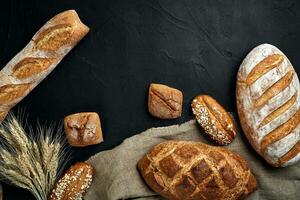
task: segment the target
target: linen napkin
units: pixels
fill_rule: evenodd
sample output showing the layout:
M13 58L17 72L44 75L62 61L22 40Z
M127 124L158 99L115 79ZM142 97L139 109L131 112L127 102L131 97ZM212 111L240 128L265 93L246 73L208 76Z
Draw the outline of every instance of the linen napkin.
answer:
M91 157L87 162L91 164L95 167L95 172L94 179L90 188L85 196L85 200L115 200L126 199L149 200L156 200L163 199L150 189L145 183L138 172L136 165L139 160L156 144L169 140L183 140L200 141L206 143L211 144L201 132L202 131L194 119L183 124L149 129L141 133L126 139L123 143L111 150L101 152ZM296 200L300 200L300 163L284 168L274 168L267 164L252 148L248 143L243 133L239 131L234 141L229 145L224 147L236 151L246 159L256 178L258 183L258 189L250 195L247 199L252 200L284 200L282 199Z

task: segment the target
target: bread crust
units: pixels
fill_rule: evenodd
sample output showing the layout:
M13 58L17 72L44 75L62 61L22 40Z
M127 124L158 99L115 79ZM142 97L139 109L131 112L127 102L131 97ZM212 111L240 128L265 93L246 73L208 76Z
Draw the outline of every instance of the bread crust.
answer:
M192 110L195 116L198 123L202 127L209 138L215 143L219 145L227 145L231 143L236 136L237 128L233 120L229 114L225 110L216 100L211 97L207 95L199 95L193 99L192 104Z
M75 10L68 10L57 15L51 19L36 33L28 44L13 58L12 58L0 72L0 122L4 119L9 110L24 98L49 74L59 63L68 52L88 33L89 28L81 22ZM26 86L27 87L15 87L18 86Z
M236 92L237 108L242 129L253 148L270 164L275 167L292 165L300 159L300 150L298 145L300 141L299 109L300 105L299 94L299 80L296 73L287 57L275 46L267 44L262 44L252 50L246 57L240 66L237 78ZM256 70L265 72L257 76L257 73L250 73ZM252 74L256 74L257 77L251 78ZM264 62L269 59L273 62ZM264 63L263 67L258 66Z
M48 200L76 200L83 199L84 195L87 191L91 184L94 170L92 166L88 164L83 162L79 162L71 166L65 173L62 177L55 185L52 191L49 196Z
M165 85L152 83L149 88L148 99L148 109L150 114L158 118L163 119L172 119L180 117L182 112L182 105L183 97L182 92L177 89L169 87Z
M178 141L167 141L157 145L138 162L138 168L141 174L148 186L165 198L175 200L202 200L242 199L255 190L257 183L246 162L241 156L231 151L221 147L215 147L204 144L200 142ZM167 172L174 171L171 173Z
M94 112L83 112L81 113L77 113L69 115L64 118L64 128L67 138L68 142L71 146L80 147L84 147L90 145L98 144L102 142L103 142L103 138L102 133L100 118L98 114Z

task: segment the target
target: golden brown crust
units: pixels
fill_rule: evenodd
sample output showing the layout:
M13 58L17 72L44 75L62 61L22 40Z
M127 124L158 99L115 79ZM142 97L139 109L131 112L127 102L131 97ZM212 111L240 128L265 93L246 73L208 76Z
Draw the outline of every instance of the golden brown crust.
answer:
M89 28L81 22L77 14L74 10L68 10L57 15L48 21L33 37L23 50L18 53L1 71L0 88L0 110L1 114L0 121L3 120L10 109L28 95L58 64L69 51L86 35L89 30Z
M236 135L237 128L232 118L218 102L211 97L207 95L199 95L193 99L192 105L192 109L197 121L212 141L220 145L227 145L232 142Z
M83 162L80 162L75 164L68 169L64 175L55 185L52 191L49 196L48 200L73 200L82 199L84 195L90 186L90 185L92 181L93 171L94 171L92 166L88 164Z
M264 137L261 142L261 152L263 152L264 153L268 146L290 134L298 125L300 121L300 108L289 120L278 127Z
M26 84L11 84L5 85L0 87L0 104L5 105L12 103L15 99L19 98L29 92L30 86L32 84L28 83Z
M27 57L23 59L20 62L15 65L13 69L12 76L13 76L19 79L23 79L28 78L35 75L40 73L48 69L55 59L51 58L41 58Z
M148 109L151 115L161 119L172 119L180 117L182 112L182 105L183 97L182 92L174 88L169 87L165 85L159 84L155 84L151 83L149 88L148 101Z
M289 151L283 156L279 159L279 165L283 165L284 164L288 161L295 157L300 151L300 141L296 143L297 144L293 146L291 150L290 148L290 151Z
M156 192L168 199L177 200L197 200L201 199L205 200L222 199L237 199L247 195L256 189L256 181L249 168L245 160L235 153L226 149L219 147L212 147L199 142L175 141L167 141L157 145L138 162L138 168L146 183ZM167 159L169 161L162 166L161 161ZM172 176L165 172L170 169ZM192 148L192 153L187 150ZM174 169L174 165L180 166ZM156 153L152 154L153 150Z
M246 80L246 84L249 85L253 84L254 82L268 72L274 68L279 66L283 61L284 60L284 56L280 54L271 54L273 55L268 56L257 64L251 71L248 76Z
M293 79L293 76L294 74L293 70L289 70L286 74L286 75L282 77L282 78L267 89L255 102L255 107L259 108L266 104L269 100L281 92L287 87L288 87Z
M64 120L64 128L68 141L71 146L82 147L101 143L103 140L102 132L100 118L98 114L94 112L81 112L83 113L78 113L66 116Z
M275 110L262 120L263 121L259 124L258 128L259 128L267 124L275 119L285 112L292 106L294 105L297 99L297 92L295 92L295 94L286 102Z

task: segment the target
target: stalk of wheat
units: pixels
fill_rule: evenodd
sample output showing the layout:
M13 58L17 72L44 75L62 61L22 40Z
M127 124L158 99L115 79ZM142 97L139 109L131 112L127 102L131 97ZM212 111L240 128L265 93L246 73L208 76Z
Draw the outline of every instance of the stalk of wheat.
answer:
M29 190L34 195L37 200L46 200L56 180L62 171L64 162L66 157L65 144L61 137L62 136L61 131L55 132L53 126L46 128L39 126L35 133L32 128L27 135L22 125L14 115L10 114L0 126L0 176L1 180L19 187Z

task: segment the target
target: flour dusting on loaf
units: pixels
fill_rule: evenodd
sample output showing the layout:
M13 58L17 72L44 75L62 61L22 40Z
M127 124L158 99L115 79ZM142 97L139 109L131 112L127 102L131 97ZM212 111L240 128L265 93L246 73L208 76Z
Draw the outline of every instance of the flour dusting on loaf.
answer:
M0 123L5 117L9 110L29 94L29 92L35 88L58 64L69 51L88 33L89 28L81 22L75 10L68 10L57 15L48 21L33 37L23 50L22 50L11 60L7 64L0 72Z
M300 124L299 126L300 118L299 100L300 90L299 81L296 73L291 63L284 53L274 46L269 44L262 44L252 50L246 57L242 63L238 72L236 93L237 97L237 107L242 127L248 139L256 151L269 162L272 166L285 166L290 165L296 162L300 159Z

